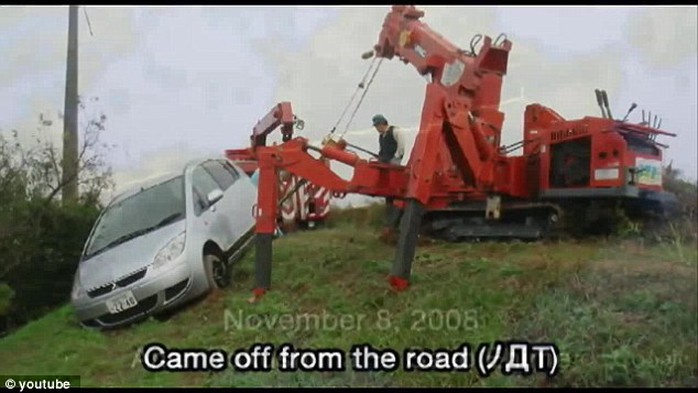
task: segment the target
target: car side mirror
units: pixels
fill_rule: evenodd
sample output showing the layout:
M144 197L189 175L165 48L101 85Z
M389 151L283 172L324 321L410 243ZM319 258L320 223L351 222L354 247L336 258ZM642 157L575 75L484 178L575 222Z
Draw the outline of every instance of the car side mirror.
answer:
M222 190L218 189L214 189L207 195L207 199L209 206L213 205L221 199L222 199L224 195Z

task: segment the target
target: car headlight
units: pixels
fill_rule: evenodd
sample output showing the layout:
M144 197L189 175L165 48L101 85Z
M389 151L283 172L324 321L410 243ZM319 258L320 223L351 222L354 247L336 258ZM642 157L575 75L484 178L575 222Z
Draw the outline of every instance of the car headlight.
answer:
M74 279L73 285L71 293L71 300L75 300L85 295L85 292L83 288L79 279L79 273L76 273Z
M183 232L178 235L169 241L155 256L153 264L153 268L157 269L163 267L169 262L175 259L181 255L184 249L185 244L186 232Z

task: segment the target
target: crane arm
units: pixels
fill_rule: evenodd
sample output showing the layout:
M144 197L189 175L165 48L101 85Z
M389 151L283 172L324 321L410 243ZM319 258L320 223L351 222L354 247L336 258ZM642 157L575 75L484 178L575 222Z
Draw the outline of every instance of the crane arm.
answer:
M420 75L430 75L433 83L441 85L452 94L467 97L474 101L471 106L474 110L486 105L498 107L500 99L501 83L502 76L507 73L508 55L512 45L510 41L506 39L493 45L490 37L486 36L478 54L470 53L459 48L418 19L424 16L424 12L412 6L395 5L385 18L378 42L374 47L375 56L391 59L397 57L404 62L412 64ZM492 73L492 79L482 77Z
M395 5L386 16L373 52L376 56L391 59L395 57L414 66L420 75L431 76L426 93L420 127L413 149L419 164L411 166L415 175L407 197L419 199L423 203L428 203L430 186L420 178L428 179L432 171L456 166L461 176L463 188L487 189L492 186L496 164L504 115L499 109L503 77L506 73L511 42L506 39L493 43L491 38L486 36L478 53L472 48L472 54L460 49L420 20L424 13L413 6ZM437 150L443 153L437 158ZM430 133L440 134L431 137Z
M258 121L253 130L251 138L252 146L254 148L266 145L266 136L280 126L284 142L285 142L291 139L293 132L293 127L296 123L296 119L293 113L290 102L280 102L270 110L268 114Z

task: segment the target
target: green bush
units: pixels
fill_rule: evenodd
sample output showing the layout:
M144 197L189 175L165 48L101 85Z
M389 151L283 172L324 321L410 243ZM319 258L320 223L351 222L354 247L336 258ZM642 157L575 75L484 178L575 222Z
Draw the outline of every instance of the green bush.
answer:
M677 197L678 203L678 212L670 220L664 231L665 237L669 237L672 241L681 243L698 241L698 183L684 178L679 170L672 169L671 165L664 169L663 184L665 190L672 193Z
M343 208L333 206L328 217L327 223L330 227L335 226L349 225L364 228L379 229L384 225L386 206L384 202L379 202L364 206L355 208L351 206Z
M10 309L11 302L14 297L14 292L7 284L3 283L0 286L0 318L8 314Z
M21 209L14 210L17 215L13 221L0 223L0 227L16 224L15 237L0 239L0 282L6 283L15 295L3 317L4 326L0 326L0 330L8 330L40 316L55 307L69 301L73 278L84 243L99 212L99 208L93 205L79 204L69 204L62 206L57 203L46 204L37 202L25 204Z
M107 145L100 143L99 137L104 128L105 116L91 117L80 136L82 141L76 164L79 175L73 180L78 184L79 196L77 201L62 201L62 192L67 180L63 178L61 150L42 135L45 126L52 124L50 120L42 115L33 142L19 138L20 132L15 130L8 134L0 132L0 335L16 328L69 300L74 273L85 241L100 211L99 196L113 186L111 179L111 170L106 163L103 149L108 149ZM81 100L80 109L86 108Z

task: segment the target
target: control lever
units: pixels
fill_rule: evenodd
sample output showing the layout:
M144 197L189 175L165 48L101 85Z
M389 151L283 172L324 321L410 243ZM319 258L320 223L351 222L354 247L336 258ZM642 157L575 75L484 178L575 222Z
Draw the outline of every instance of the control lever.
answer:
M607 94L605 90L602 90L602 95L603 103L606 109L608 116L609 119L613 119L609 105L608 98Z
M601 110L603 119L604 118L607 118L603 104L603 100L601 91L599 89L595 89L596 99L597 99L597 103Z
M637 104L636 103L632 103L631 107L630 107L625 116L622 120L622 122L625 122L627 119L629 115L637 106Z

